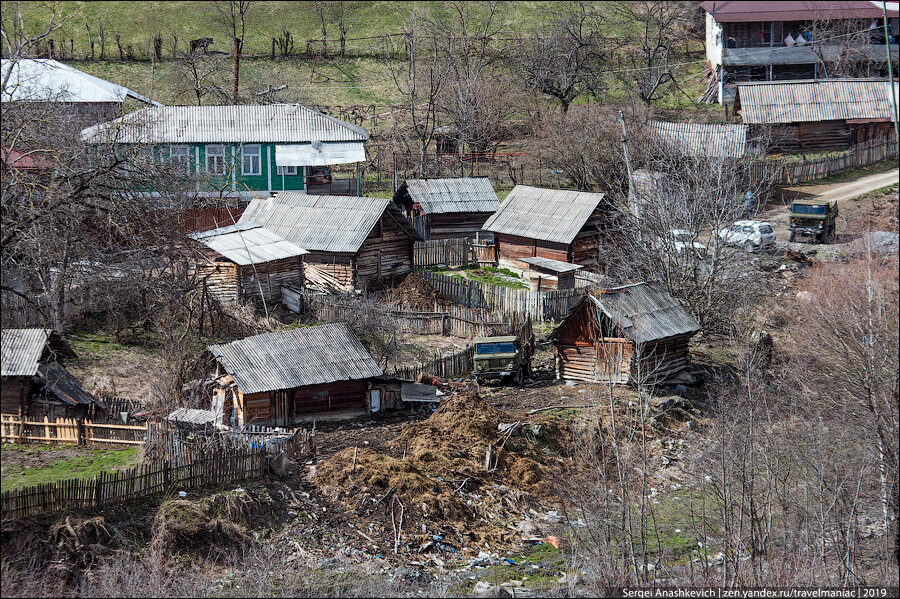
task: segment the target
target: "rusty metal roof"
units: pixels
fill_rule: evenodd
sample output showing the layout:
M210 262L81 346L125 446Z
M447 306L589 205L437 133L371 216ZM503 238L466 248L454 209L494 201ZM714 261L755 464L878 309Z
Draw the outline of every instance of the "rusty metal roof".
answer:
M81 385L63 366L56 362L51 362L44 364L40 364L37 373L34 377L35 381L45 386L46 391L54 396L64 403L71 405L83 405L96 403L105 409L106 405L87 391Z
M650 121L648 125L651 139L663 145L671 148L678 153L684 155L724 158L739 158L745 155L746 147L747 126L735 124L711 124Z
M660 282L643 282L590 293L575 304L561 324L549 335L553 339L565 322L583 307L586 302L591 302L617 326L628 338L637 343L644 343L682 334L693 334L701 329L700 325L666 289Z
M837 120L866 119L894 120L896 112L892 107L890 83L884 80L866 79L832 79L749 83L738 85L734 109L739 110L745 124L770 124L811 122Z
M267 105L185 106L149 107L82 130L82 138L88 142L149 143L179 144L184 143L277 143L366 141L369 137L367 131L361 127L318 112L298 104L271 104Z
M258 264L302 255L308 252L267 229L260 224L252 221L248 221L208 231L192 234L188 236L199 241L211 249L239 265Z
M491 232L566 244L570 244L605 196L601 193L539 188L518 184L501 204L499 209L488 219L483 228Z
M494 213L500 206L500 202L489 179L485 177L468 177L466 178L410 179L405 181L408 192L414 202L418 202L426 214L477 212Z
M389 199L348 196L321 196L298 193L280 192L273 198L253 200L241 216L240 223L254 222L261 223L265 228L292 243L309 251L320 251L354 253L359 250L365 240L381 217L386 211L414 240L421 240L410 222Z
M865 18L882 18L882 3L856 0L840 0L834 1L822 0L814 2L804 1L727 1L709 1L699 2L700 6L708 13L713 13L717 22L746 22ZM896 17L898 13L896 2L887 2L888 17Z
M51 333L51 329L2 329L2 341L0 341L0 375L5 376L34 376L38 371L38 365Z
M583 268L584 266L542 257L525 257L517 259L520 261L528 264L532 266L556 273L563 273L578 270Z
M356 380L383 375L381 369L346 323L333 323L318 326L258 335L208 348L244 393L254 393L348 380Z

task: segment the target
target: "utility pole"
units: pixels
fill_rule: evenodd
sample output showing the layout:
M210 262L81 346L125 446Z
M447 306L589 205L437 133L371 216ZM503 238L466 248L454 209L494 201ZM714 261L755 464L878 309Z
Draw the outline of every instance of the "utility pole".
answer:
M236 37L234 40L234 77L233 100L234 105L238 103L239 73L239 66L241 47L241 39Z
M892 105L896 140L898 144L898 150L900 150L900 113L898 113L898 107L896 90L896 86L894 80L892 66L892 60L890 44L890 35L888 27L888 20L886 12L886 1L882 1L885 42L886 46L889 77L889 84L891 92L893 107Z

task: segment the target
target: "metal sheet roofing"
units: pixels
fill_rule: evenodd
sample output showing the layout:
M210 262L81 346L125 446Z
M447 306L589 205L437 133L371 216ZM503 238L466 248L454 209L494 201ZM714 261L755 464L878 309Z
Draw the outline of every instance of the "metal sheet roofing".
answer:
M738 84L735 110L740 109L743 122L749 124L769 124L859 119L875 119L894 120L896 111L892 109L891 90L887 81L867 79L830 79L832 80L766 82L743 84Z
M489 179L485 177L471 177L467 178L407 179L405 183L409 194L414 202L418 202L426 214L445 213L480 212L494 213L500 206L500 202Z
M801 1L767 1L704 1L699 4L706 12L714 14L716 21L721 22L791 21L796 20L866 18L882 18L882 2L873 2L857 0L840 0L834 1L822 0L814 2ZM886 2L888 17L896 17L898 13L898 2Z
M369 136L363 128L313 110L298 104L270 104L265 105L183 106L149 107L107 122L95 125L82 131L82 138L89 142L148 143L293 143L366 141Z
M211 410L207 410L187 408L182 407L175 410L168 415L166 419L172 421L200 425L211 424L216 422L217 418L217 413Z
M47 392L51 394L63 402L70 405L82 405L97 403L105 408L104 404L84 389L81 385L63 366L56 362L49 362L39 365L37 375L33 377L35 381L44 385Z
M52 59L3 59L0 68L4 81L10 72L9 80L5 83L2 101L45 101L83 103L122 103L128 96L156 106L162 106L160 102L153 101L125 87L99 78Z
M248 221L208 231L191 234L190 237L202 243L211 249L239 265L259 264L266 262L299 256L309 252L284 239L256 222Z
M533 266L557 273L563 273L578 270L583 268L583 266L543 257L527 257L521 258L519 260Z
M280 192L273 198L252 201L241 217L240 223L253 222L260 223L267 229L296 245L310 251L320 251L354 253L359 249L377 222L386 211L413 239L420 239L412 225L388 199L350 196L323 196L284 192Z
M50 329L2 329L0 344L0 375L5 376L34 376L38 370L38 364L51 333Z
M488 231L547 241L570 244L604 197L602 193L583 192L540 188L522 185L517 185L501 204L499 209L488 219L483 228Z
M211 346L207 348L223 366L244 393L254 393L348 380L365 379L383 374L376 362L345 323L333 323L318 326L258 335L224 344Z
M738 158L743 156L746 150L747 126L734 124L709 124L650 121L648 125L651 139L673 149L678 153L685 155L725 158Z

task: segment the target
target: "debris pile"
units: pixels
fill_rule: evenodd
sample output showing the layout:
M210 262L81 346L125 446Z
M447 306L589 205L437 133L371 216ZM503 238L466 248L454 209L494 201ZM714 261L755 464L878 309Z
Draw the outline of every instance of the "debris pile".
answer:
M451 303L438 293L434 287L417 274L411 272L399 285L390 292L389 301L404 306L424 310L433 310L437 307L444 308L450 307Z

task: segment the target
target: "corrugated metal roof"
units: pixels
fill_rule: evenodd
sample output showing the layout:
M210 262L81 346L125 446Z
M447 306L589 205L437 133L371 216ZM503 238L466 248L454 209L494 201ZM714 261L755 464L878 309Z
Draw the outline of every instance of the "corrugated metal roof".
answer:
M320 251L356 253L385 211L414 239L420 239L412 225L392 203L390 199L349 196L323 196L284 192L280 192L273 198L252 201L241 217L240 223L254 221L260 223L269 230L298 246L310 251Z
M51 333L50 329L3 329L0 344L0 375L5 376L34 376L38 370L38 364Z
M520 258L519 260L528 264L554 272L563 273L578 270L583 268L583 266L579 265L542 257L526 257L524 258Z
M895 111L891 111L892 103L889 82L881 80L870 80L831 79L833 80L765 82L744 84L738 84L735 109L740 109L743 122L749 124L768 124L858 119L878 119L893 120Z
M362 379L382 375L381 369L359 340L345 323L329 324L280 332L262 334L225 344L209 346L209 350L223 366L244 393L254 393L348 380Z
M604 197L602 193L583 192L540 188L522 185L517 185L502 203L497 211L488 219L483 228L488 231L553 242L568 244L572 242L577 234Z
M738 158L743 156L746 150L746 142L747 126L734 124L709 124L650 121L648 127L652 139L672 148L677 152L684 155L700 156L724 158Z
M105 123L98 124L82 130L82 138L89 142L114 141L120 143L281 143L366 141L369 137L367 131L361 127L312 110L299 104L270 104L266 105L184 106L148 107Z
M96 403L105 408L104 404L84 389L78 381L62 366L56 362L51 362L39 365L37 375L33 377L35 381L44 385L46 390L60 400L70 405L83 405Z
M86 103L122 103L128 96L156 106L162 106L160 102L153 101L125 87L99 78L52 59L2 59L0 67L4 81L7 73L11 71L9 79L4 87L2 101L44 101Z
M671 295L660 282L643 282L614 288L586 296L595 304L631 339L637 343L643 343L676 335L695 332L701 329L699 324L684 308L678 300Z
M192 234L188 236L199 241L211 249L239 265L258 264L302 255L308 252L267 229L260 224L252 221L248 221L212 230Z
M476 212L494 213L500 206L500 202L489 179L485 177L471 177L467 178L407 179L405 183L409 194L414 202L418 202L426 214L447 213Z
M217 413L211 410L206 410L186 408L178 408L169 414L166 419L172 421L200 425L215 423L217 417Z
M793 1L721 1L706 1L698 3L706 12L713 13L717 22L750 22L861 18L882 18L881 2L873 2L858 0L840 0L834 1L822 0L811 2L805 0ZM888 17L896 17L898 13L897 2L887 2Z

